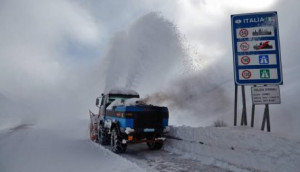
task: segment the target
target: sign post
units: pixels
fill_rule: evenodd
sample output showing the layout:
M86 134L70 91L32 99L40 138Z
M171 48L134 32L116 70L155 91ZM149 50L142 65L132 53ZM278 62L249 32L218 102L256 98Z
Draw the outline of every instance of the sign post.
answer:
M260 13L255 13L231 15L233 54L234 73L235 85L237 86L242 85L242 95L245 95L243 87L249 85L283 85L281 61L278 21L277 12L262 12ZM246 104L244 96L243 99L243 111L241 124L247 125L246 109L245 104ZM253 128L254 122L254 115L255 105L260 104L254 101L258 100L258 97L257 97L253 100L251 125ZM262 100L265 105L265 116L269 116L269 108L268 104L272 103ZM237 91L235 91L235 115L237 108ZM270 127L268 123L268 132ZM236 116L235 118L235 125L236 123Z

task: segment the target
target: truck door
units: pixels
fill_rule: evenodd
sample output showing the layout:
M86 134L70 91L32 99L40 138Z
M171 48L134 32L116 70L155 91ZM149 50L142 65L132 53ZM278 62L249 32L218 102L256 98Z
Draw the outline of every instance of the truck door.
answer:
M101 100L100 109L100 117L105 119L106 113L106 109L107 99L107 95L103 95Z

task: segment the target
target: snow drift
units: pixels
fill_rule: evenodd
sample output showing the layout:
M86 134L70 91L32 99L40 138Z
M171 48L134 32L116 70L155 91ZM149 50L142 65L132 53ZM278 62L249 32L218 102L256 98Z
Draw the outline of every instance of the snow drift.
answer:
M245 127L232 127L226 128L204 127L195 128L185 126L181 127L171 127L169 135L173 137L173 139L169 139L165 145L165 149L171 152L183 155L186 158L199 160L205 164L218 166L222 168L234 171L251 171L294 172L299 171L300 167L300 142L287 139L272 133L262 132L258 130Z

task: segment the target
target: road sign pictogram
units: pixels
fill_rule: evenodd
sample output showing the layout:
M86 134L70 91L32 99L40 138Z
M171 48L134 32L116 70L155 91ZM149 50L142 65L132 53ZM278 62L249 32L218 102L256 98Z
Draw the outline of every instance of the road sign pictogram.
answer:
M251 74L252 75L250 71L249 70L245 70L242 72L242 76L244 79L248 79L251 78Z
M250 59L248 56L243 56L241 59L241 63L245 65L249 64L251 60Z
M249 49L249 44L246 42L244 42L240 44L240 46L241 50L246 51Z
M260 78L265 79L269 79L270 77L270 70L268 69L260 69Z
M239 35L242 37L247 37L249 32L248 31L247 29L242 29L239 31Z
M259 64L269 64L269 56L267 55L259 55Z
M265 42L260 42L260 44L258 45L254 45L253 48L257 50L266 49L271 49L274 47L268 43L270 43L270 41L263 41Z

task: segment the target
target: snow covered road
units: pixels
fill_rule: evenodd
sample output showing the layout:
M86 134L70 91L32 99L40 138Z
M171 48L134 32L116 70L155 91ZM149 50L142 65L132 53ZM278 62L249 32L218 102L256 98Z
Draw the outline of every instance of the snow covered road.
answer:
M21 125L6 131L2 131L0 134L0 171L3 172L82 172L86 171L90 172L109 171L130 171L137 172L144 171L134 164L127 160L92 142L88 140L87 133L84 135L85 132L75 132L79 130L74 130L74 133L66 134L66 132L71 132L58 129L59 130L51 130L46 128L42 128L32 125Z
M154 172L158 171L159 172L200 172L198 171L205 172L226 172L230 170L225 170L215 166L211 165L205 165L199 161L197 160L188 159L184 157L177 154L171 153L167 151L163 150L154 151L148 150L147 146L144 144L139 144L135 145L130 145L126 153L121 155L123 157L135 163L142 168L148 170L146 171Z
M210 165L203 165L200 161L188 159L173 153L164 150L154 151L148 150L147 144L141 144L129 145L126 153L119 155L112 153L109 146L104 147L88 140L88 135L82 124L74 126L82 126L78 128L69 126L65 127L59 126L56 128L50 127L43 127L27 124L21 124L7 130L0 132L0 172L63 172L67 171L78 172L87 171L91 172L108 171L131 171L168 172L198 171L209 172L224 172L229 171Z
M182 172L186 171L217 172L223 172L232 171L241 172L258 171L287 172L298 172L300 168L300 142L287 139L272 133L263 132L253 129L245 127L230 127L226 128L202 127L197 128L187 127L171 127L170 134L172 137L181 139L167 139L164 148L158 151L150 151L145 144L129 145L126 153L118 155L111 152L109 146L104 147L88 140L87 121L79 121L70 125L64 125L57 123L56 127L50 126L22 124L9 129L0 131L0 172L63 172L70 171L74 172L125 171L138 172L142 171L157 172Z

